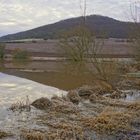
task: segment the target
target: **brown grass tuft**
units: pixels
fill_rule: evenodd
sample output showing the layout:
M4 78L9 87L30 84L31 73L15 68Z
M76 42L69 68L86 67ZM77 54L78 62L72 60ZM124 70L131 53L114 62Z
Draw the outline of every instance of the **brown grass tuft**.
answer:
M24 130L21 132L20 139L25 140L45 140L45 134L41 132L32 130Z
M5 132L0 130L0 139L2 139L6 137L11 136L11 134Z
M88 128L102 134L102 133L113 134L117 133L120 130L128 130L130 129L130 125L131 117L129 114L125 114L122 112L104 112L100 114L98 115L100 116L89 118L84 118L83 121L83 125Z

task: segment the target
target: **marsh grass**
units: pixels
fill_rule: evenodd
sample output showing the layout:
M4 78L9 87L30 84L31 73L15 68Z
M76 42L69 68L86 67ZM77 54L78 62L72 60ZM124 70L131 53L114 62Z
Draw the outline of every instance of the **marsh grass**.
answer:
M45 140L45 134L39 131L31 130L23 130L20 135L20 140Z
M26 101L25 102L23 101L17 101L17 102L12 104L9 109L10 110L14 112L17 111L21 111L19 112L26 111L30 111L31 109L29 98L30 97L26 96Z
M89 102L83 102L86 100L82 99L80 102L81 105L73 104L69 99L68 101L67 96L60 97L54 96L50 99L51 104L50 108L44 108L43 114L36 116L35 120L38 126L42 126L46 128L43 132L38 130L26 130L21 132L21 140L64 140L83 140L92 139L94 135L105 136L111 136L115 137L120 136L120 133L123 133L127 138L134 133L139 135L140 131L139 130L140 110L140 106L139 102L132 102L122 101L118 99L113 99L109 97L104 97L104 94L96 94L95 90L91 89L93 90L92 95L88 98L94 98L93 102L87 101ZM26 102L22 103L15 104L13 108L17 110L22 110L22 107L30 105L28 99ZM110 86L106 89L110 90ZM42 104L42 102L39 103Z
M82 128L76 125L65 123L63 123L59 124L54 124L54 127L52 123L51 125L52 127L56 129L49 129L49 131L43 132L32 130L24 130L22 131L20 136L20 140L47 140L45 139L50 140L78 140L76 139L81 140L85 139L84 138L83 136L83 132Z
M88 128L102 134L115 134L120 131L123 130L130 130L131 128L130 124L131 116L128 114L123 113L125 112L104 112L100 114L98 115L100 116L89 118L85 118L83 121L83 125Z
M11 136L12 135L8 133L0 130L0 139L4 139L3 138Z

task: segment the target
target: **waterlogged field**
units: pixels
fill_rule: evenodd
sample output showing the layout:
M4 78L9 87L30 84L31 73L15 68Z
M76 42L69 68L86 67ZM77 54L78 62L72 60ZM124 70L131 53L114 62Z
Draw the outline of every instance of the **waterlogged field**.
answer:
M94 67L87 63L83 66L76 65L68 61L60 60L61 54L56 54L56 46L54 46L53 42L48 42L52 47L48 54L46 42L41 42L44 52L39 52L40 48L38 48L39 43L25 43L9 44L9 51L7 45L7 52L10 53L20 45L23 50L26 49L32 54L38 56L38 55L43 57L47 55L50 57L45 57L46 60L39 61L38 57L35 61L26 60L28 61L14 61L8 60L0 63L1 72L0 77L0 138L8 140L52 140L56 139L63 140L140 140L140 89L139 91L140 84L139 73L137 73L139 68L131 63L133 59L127 57L132 55L131 47L127 48L127 44L123 44L124 47L115 48L114 52L120 52L119 56L124 55L126 58L110 58L126 67L120 69L124 71L114 80L117 80L114 87L103 81L98 81L96 78L97 74ZM114 68L110 67L106 67L108 63L106 61L110 62L110 59L106 58L102 63L106 71L110 72L108 76L113 72L117 71L110 71ZM113 48L109 46L109 41L107 47L110 47L111 52ZM104 52L109 49L104 48ZM127 53L124 49L128 49ZM112 55L116 57L116 54Z
M94 70L93 65L91 65L88 63L87 62L86 67L83 65L76 64L70 61L54 61L50 60L52 61L8 61L1 63L0 64L0 70L5 73L29 79L40 83L58 88L64 90L69 90L77 88L84 85L92 85L95 76L93 75L94 73L91 74L87 68L91 67L93 72ZM129 58L121 58L120 60L116 60L116 59L113 61L120 62L131 63L133 59ZM107 59L104 60L107 61L110 63L111 62ZM96 71L95 74L96 76Z
M43 41L37 41L34 43L30 41L25 41L17 43L11 42L12 43L7 43L6 46L7 53L11 53L16 49L26 50L28 52L32 55L35 56L43 57L47 57L51 56L54 57L64 56L64 50L59 44L59 40L49 40L45 41L41 40ZM100 51L98 55L101 56L114 58L112 57L130 57L134 55L133 49L133 45L130 43L123 41L125 42L122 42L116 39L106 39L105 41L104 39L104 44L102 50Z
M85 71L87 70L75 66L69 62L69 63L62 61L40 61L26 62L22 61L24 62L10 62L2 63L1 66L2 67L1 71L5 73L29 79L43 84L55 87L60 89L67 90L73 89L81 86L86 84L90 84L92 81L91 75L87 73L85 75Z
M28 80L21 78L0 73L0 139L11 140L40 140L69 139L78 140L76 139L85 140L123 140L125 137L129 140L139 140L140 136L140 111L140 90L125 90L114 92L110 95L109 87L105 85L101 92L100 87L96 86L93 87L87 86L68 92L60 90L56 88L44 85Z

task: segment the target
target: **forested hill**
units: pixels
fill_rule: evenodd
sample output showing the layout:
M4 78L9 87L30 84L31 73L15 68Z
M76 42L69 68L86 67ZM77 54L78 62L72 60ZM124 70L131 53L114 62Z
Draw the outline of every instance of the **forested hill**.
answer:
M0 38L1 42L3 40L14 40L23 39L38 38L42 38L46 39L51 38L55 38L59 37L60 33L64 32L62 31L67 31L77 26L81 23L82 17L76 17L78 18L73 18L60 21L53 24L51 24L43 26L33 29L27 31L21 32L14 34L7 35ZM108 36L106 37L115 38L127 38L129 35L128 31L130 30L131 26L133 26L133 23L128 22L124 22L116 20L112 18L96 15L91 15L86 17L86 23L90 30L96 32L97 36L98 35L101 33L104 33Z

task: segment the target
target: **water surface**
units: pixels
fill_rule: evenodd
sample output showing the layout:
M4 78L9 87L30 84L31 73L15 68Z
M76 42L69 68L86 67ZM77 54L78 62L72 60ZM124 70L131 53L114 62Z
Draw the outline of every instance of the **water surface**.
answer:
M33 108L32 107L31 112L25 112L27 111L21 112L13 112L9 110L12 104L19 102L24 102L24 104L28 95L29 99L29 103L33 103L31 102L39 98L44 97L50 98L53 96L58 95L56 96L61 96L66 94L66 92L53 87L48 86L22 78L14 77L16 76L11 76L6 74L0 73L0 130L3 130L10 133L15 134L16 137L18 137L19 131L20 131L25 128L29 129L31 128L35 129L40 127L36 125L35 116L38 114L44 113ZM15 139L14 137L13 140Z

